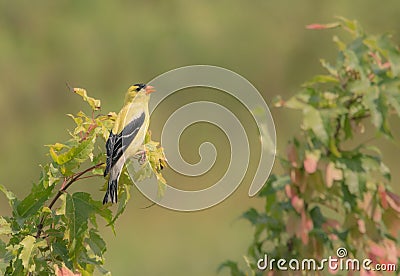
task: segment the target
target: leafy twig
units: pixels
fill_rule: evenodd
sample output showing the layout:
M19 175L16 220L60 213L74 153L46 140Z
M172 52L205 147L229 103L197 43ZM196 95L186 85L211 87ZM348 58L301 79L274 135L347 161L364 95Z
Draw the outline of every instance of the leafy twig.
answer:
M61 195L75 182L80 179L82 179L81 176L103 165L105 163L101 163L97 164L88 168L83 171L78 173L67 182L66 183L66 179L65 179L61 188L57 193L48 206L49 209L53 209L52 208ZM46 219L47 215L48 214L45 214L41 216L40 222L37 226L37 232L35 236L36 240L37 239L39 238L44 226L44 220Z

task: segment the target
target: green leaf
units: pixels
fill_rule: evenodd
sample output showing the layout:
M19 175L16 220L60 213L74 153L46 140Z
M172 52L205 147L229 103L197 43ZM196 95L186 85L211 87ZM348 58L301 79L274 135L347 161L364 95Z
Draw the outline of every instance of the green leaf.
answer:
M316 206L310 210L310 215L312 219L314 227L317 228L322 228L322 225L326 222L326 218L323 215L319 206Z
M50 145L45 145L48 147L52 148L56 151L60 151L65 148L68 147L67 145L59 143L57 143Z
M382 133L391 138L392 136L391 134L387 117L388 117L388 108L386 99L383 93L380 92L377 87L372 87L368 91L365 96L365 103L370 111L372 124Z
M161 174L156 173L157 182L158 186L158 189L157 194L160 198L164 196L167 185L166 181Z
M21 259L17 259L12 265L14 269L5 275L19 276L24 275L24 267Z
M312 86L316 84L329 83L339 83L339 82L338 78L330 75L315 75L310 81L306 82L301 86L305 87Z
M44 258L34 257L33 262L34 260L34 264L32 265L33 269L37 274L39 276L43 276L52 275L53 273L53 267L52 267L50 262L46 261Z
M271 175L264 186L259 195L259 197L268 196L266 195L276 194L277 191L280 190L284 189L285 186L291 182L290 177L286 175L281 176Z
M350 50L346 50L344 53L346 57L348 65L347 64L348 76L350 80L348 84L348 89L355 94L360 95L364 94L366 90L371 86L370 82L365 71L366 70L361 64L360 66L360 61L357 55L354 51Z
M0 254L0 273L2 273L2 275L6 275L6 269L8 265L8 264L4 259L1 251ZM5 249L5 244L1 239L0 242L0 252L2 249L3 244Z
M290 99L285 102L284 101L284 106L288 108L294 109L298 109L302 110L308 107L309 105L307 102L308 99L300 99L297 97L291 97Z
M246 219L252 224L254 225L257 224L259 217L258 211L256 209L252 208L251 208L243 214L242 217Z
M344 51L346 49L346 45L343 41L338 38L340 37L334 36L333 37L333 42L335 42L337 46L340 51Z
M390 63L390 67L392 71L394 76L399 76L400 74L400 52L393 42L388 34L387 34L380 36L377 40L377 44L381 51L384 55L389 61Z
M345 135L345 139L349 139L353 137L353 132L351 124L351 122L348 116L343 116L342 119L342 124Z
M5 242L4 241L0 239L0 263L2 259L3 260L5 256L7 251L6 246L7 246Z
M400 94L398 89L398 85L394 86L389 86L388 89L385 90L388 103L393 107L395 112L396 112L398 117L400 117Z
M98 167L100 168L96 168L91 171L93 175L98 175L103 176L104 172L104 168Z
M71 270L74 270L73 265L70 258L69 259L68 250L67 245L68 247L68 245L66 240L58 240L58 241L51 243L51 249L54 256L54 258L60 258L62 261L66 266L68 268Z
M119 190L120 190L118 203L118 207L113 219L112 220L110 224L110 226L114 227L113 226L115 222L119 217L125 210L128 202L131 196L130 194L130 190L132 185L129 185L124 182L119 182L121 183L120 186Z
M333 76L338 76L338 74L337 69L328 62L326 60L322 59L320 59L320 62L323 68L324 68Z
M86 193L81 192L77 192L72 195L67 194L66 199L66 215L67 223L69 231L69 245L70 243L69 251L72 261L76 261L79 257L80 252L84 249L83 243L83 239L88 228L88 222L89 218L93 215L94 211L92 206L89 201L90 199L90 195Z
M76 94L80 95L83 99L85 101L89 104L93 111L94 110L99 110L101 106L101 101L88 96L86 90L81 88L74 88L73 90Z
M25 219L37 213L41 209L44 204L49 198L52 193L54 186L50 186L46 188L39 184L33 186L31 193L26 196L16 207L15 211L19 219Z
M103 239L97 233L95 230L91 229L89 233L89 237L86 241L89 245L94 254L100 257L104 256L103 255L106 250L106 245Z
M391 181L391 173L389 168L382 162L380 162L379 171L388 181Z
M12 234L11 224L7 221L6 220L4 217L0 216L0 235L7 235Z
M48 173L47 171L48 182L49 187L60 180L60 177L58 177L59 173L59 170L53 166L52 162L49 166Z
M342 21L342 23L341 25L354 36L359 36L363 35L363 31L361 27L357 21L353 20L346 19L345 17L338 16L336 17Z
M363 171L367 172L376 171L378 170L380 165L380 161L379 158L372 157L367 155L363 155L360 159L361 163L361 168L362 166Z
M31 258L32 250L33 250L36 239L35 237L31 236L26 236L20 243L23 247L19 256L19 257L22 261L22 265L27 269L29 268L29 263L31 262Z
M321 113L316 109L310 106L309 106L303 110L303 125L305 129L311 129L315 134L324 144L328 144L328 136L326 131L324 127L324 124L321 117Z
M52 163L42 166L41 164L40 166L42 169L40 178L39 185L44 185L42 186L46 187L50 186L56 183L60 180L60 173L58 169L54 167L53 163Z
M94 265L90 264L89 263L87 260L85 267L80 269L81 276L92 276L94 271ZM97 263L96 264L97 266Z
M110 209L103 205L101 201L97 201L90 198L89 201L95 213L96 214L102 217L107 224L109 225L112 221L112 213ZM96 223L95 221L95 217L94 214L91 218L91 222L94 224ZM114 232L114 227L112 224L112 229Z
M71 114L68 114L66 115L73 119L76 125L76 126L73 133L70 133L73 138L78 139L78 136L76 136L80 133L84 133L86 130L84 126L84 119L87 120L88 118L83 112L79 112L77 117Z
M8 200L9 201L9 205L13 208L14 208L15 203L18 202L18 201L16 197L12 192L8 190L2 185L0 185L0 191L4 193L4 194Z
M107 270L103 267L101 266L97 266L98 271L103 275L110 276L111 276L111 272Z
M57 155L52 147L50 149L50 154L52 158L58 165L62 165L72 161L76 163L82 163L87 160L92 152L93 152L95 140L95 136L91 136L93 137L88 137L87 139L75 146L71 148L66 152L59 155Z
M2 273L2 275L6 275L6 270L9 264L9 260L6 259L7 254L9 254L9 252L6 247L7 247L6 243L2 240L0 238L0 273Z
M97 214L103 217L106 221L106 222L110 223L112 218L112 214L110 210L103 206L101 202L92 200L90 194L82 192L77 192L73 194L66 196L66 216L67 222L69 229L69 239L70 247L69 249L70 255L73 261L77 260L79 257L79 255L84 248L83 241L84 237L87 233L89 220L93 223L95 223L95 215Z
M230 261L226 261L220 265L217 270L218 274L222 269L227 268L231 269L230 270L230 274L233 276L246 276L246 274L239 270L238 265L236 262Z
M354 195L357 195L359 191L359 181L357 173L354 172L348 169L344 171L344 175L345 183L348 187L349 192Z
M152 168L149 162L145 162L137 171L135 171L134 177L134 181L141 181L152 176Z
M341 154L337 146L336 141L333 137L329 139L329 148L330 154L331 152L334 156L338 157L341 157Z
M356 200L357 198L354 194L350 193L349 188L348 190L348 185L342 182L341 185L341 187L343 195L343 205L345 209L347 212L354 209L355 208L357 204Z

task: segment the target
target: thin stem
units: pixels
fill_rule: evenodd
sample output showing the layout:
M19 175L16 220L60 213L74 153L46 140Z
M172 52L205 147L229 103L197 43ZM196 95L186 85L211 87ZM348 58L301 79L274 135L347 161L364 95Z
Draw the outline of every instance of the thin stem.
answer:
M79 180L81 180L91 178L98 177L102 175L90 175L88 176L84 176L79 178Z
M342 126L341 116L338 116L336 120L336 127L333 136L335 144L336 142L336 146L340 151L339 146L340 142L340 137L339 137ZM344 104L347 109L349 109L351 106L352 105L361 99L362 99L362 95L359 95L349 100ZM364 117L360 117L356 119L361 119ZM353 120L356 118L351 118L349 119ZM328 155L329 154L332 152L328 151ZM370 115L366 116L367 117Z
M81 138L80 142L82 142L86 140L89 136L93 129L95 129L97 126L96 122L93 121L93 122L88 128L86 132L82 134L82 131L81 134Z
M341 117L338 117L336 121L337 125L336 123L336 128L334 133L335 143L337 139L338 140L339 140L339 136L341 128Z
M78 173L71 178L67 183L67 179L69 178L65 178L61 188L57 193L48 206L49 209L51 209L60 197L72 184L78 180L84 178L80 176L82 176L87 173L94 169L95 169L103 165L105 163L100 163L90 167L83 171ZM41 233L44 226L44 220L46 219L47 215L48 214L45 214L41 216L40 222L37 226L37 232L35 236L37 240L38 237L39 238Z

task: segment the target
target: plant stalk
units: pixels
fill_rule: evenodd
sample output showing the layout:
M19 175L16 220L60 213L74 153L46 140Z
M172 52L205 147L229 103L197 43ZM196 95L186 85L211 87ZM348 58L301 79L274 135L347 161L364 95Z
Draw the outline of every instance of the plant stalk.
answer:
M98 168L104 164L104 162L97 164L86 169L85 170L78 173L74 176L65 184L65 180L61 188L54 197L48 206L49 209L51 209L63 193L75 182L80 179L82 178L80 177L94 169ZM44 220L46 219L47 215L48 214L44 214L41 218L39 223L37 226L37 232L34 238L38 239L39 238L44 226Z

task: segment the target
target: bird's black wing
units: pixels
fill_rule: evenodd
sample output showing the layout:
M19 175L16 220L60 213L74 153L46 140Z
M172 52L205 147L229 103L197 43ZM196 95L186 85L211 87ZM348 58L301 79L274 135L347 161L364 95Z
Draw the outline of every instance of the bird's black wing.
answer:
M106 163L106 167L104 173L106 177L110 170L121 157L125 151L128 146L129 146L136 136L140 128L143 124L145 119L145 113L143 112L140 116L133 120L128 124L127 124L120 134L113 134L111 130L106 144L107 158Z

